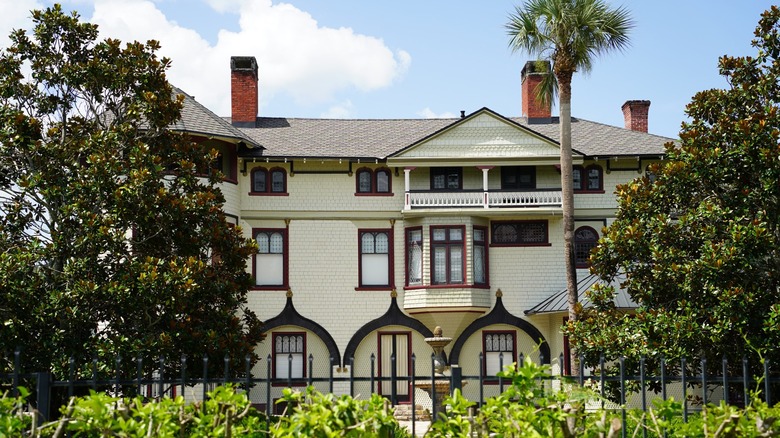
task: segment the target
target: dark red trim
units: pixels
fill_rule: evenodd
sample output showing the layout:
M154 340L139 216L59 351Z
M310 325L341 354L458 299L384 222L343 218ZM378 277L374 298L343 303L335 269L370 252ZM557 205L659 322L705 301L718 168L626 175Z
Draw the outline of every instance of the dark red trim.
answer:
M412 348L411 331L377 331L377 374L379 378L383 377L382 370L382 358L381 337L384 335L391 335L393 336L402 335L406 336L407 349L406 368L409 370L408 375L414 375L416 370L413 370L411 360ZM398 397L397 400L400 403L410 403L411 393L411 382L409 381L406 395L402 397ZM379 380L377 391L378 394L382 395L382 382ZM401 358L396 357L396 365L400 364L399 359ZM388 377L392 375L392 371L391 370ZM402 380L400 378L397 382Z
M254 290L287 290L289 287L289 243L288 228L252 228L252 235L255 240L259 232L278 232L282 233L284 246L282 255L283 257L283 285L257 285L256 270L256 253L252 258L252 275L255 285L251 288Z
M358 229L358 286L354 290L387 290L395 287L394 278L394 235L392 227L385 229ZM362 236L366 233L386 233L388 237L388 285L376 285L364 286L362 283Z
M409 227L405 229L404 252L404 271L405 275L404 282L405 288L423 288L423 282L421 277L421 284L417 285L409 286L409 238L410 232L418 230L420 231L420 246L422 250L424 240L422 230L422 226L417 226L415 227ZM421 270L421 276L422 274L422 268ZM422 258L421 261L422 264Z
M288 196L287 175L287 170L281 167L266 168L261 166L252 168L250 176L250 190L249 195L258 196ZM277 172L281 172L283 176L283 191L273 191L272 188L273 179L272 175ZM265 172L265 191L255 191L255 174L261 171Z
M597 164L591 164L587 166L577 165L573 166L573 170L580 170L581 174L579 187L574 186L574 192L580 194L601 194L605 193L604 188L604 173L602 167ZM599 187L596 189L592 189L588 188L588 171L592 169L597 169L599 173Z
M474 225L472 230L479 230L483 231L483 239L479 246L484 247L484 259L485 283L477 283L474 274L474 265L473 261L474 257L474 248L478 246L477 242L473 237L473 231L472 232L472 279L474 279L474 284L480 287L490 287L489 264L489 231L487 226L478 226Z
M574 234L574 243L575 267L579 269L586 268L590 268L589 258L583 261L577 260L577 245L583 243L588 243L597 244L599 237L599 233L593 228L589 226L582 226L576 228ZM577 240L578 231L583 229L589 230L596 236L594 240Z
M293 386L306 386L306 381L299 385L295 380L299 381L307 376L307 339L306 332L272 332L272 341L271 348L273 353L272 358L273 367L272 368L272 378L277 380L276 359L277 354L275 341L278 336L296 336L303 335L303 350L302 355L303 359L302 378L293 378ZM278 382L280 384L272 386L286 386L286 383Z
M404 290L434 289L465 289L469 288L474 289L488 289L491 287L487 285L465 284L437 284L433 285L423 285L405 286Z
M490 377L490 380L486 380L484 384L498 384L498 380L493 376L487 376L487 352L485 339L487 335L502 334L512 334L512 343L511 360L507 361L505 360L502 365L505 366L509 364L517 362L517 330L484 330L481 332L483 359L483 373L485 373L485 377Z
M457 191L463 189L463 167L431 167L430 170L430 190L443 191ZM457 189L446 188L447 183L446 178L447 170L454 170L457 169L459 180L459 185ZM434 188L434 177L441 173L445 174L445 188Z
M452 287L454 285L461 286L465 284L466 276L466 250L465 239L466 241L465 225L448 225L446 226L433 226L429 227L430 249L430 262L429 266L430 276L430 283L432 286L445 285ZM447 249L446 256L446 283L434 283L435 251L435 247L444 247ZM461 248L461 276L460 283L453 283L451 270L450 253L449 249L453 246L458 246L459 244ZM446 239L442 241L435 241L433 237L434 230L446 229ZM461 241L456 241L450 240L449 235L451 229L461 229Z
M363 167L355 170L355 196L394 196L392 189L392 173L388 167L381 167L373 170L367 167ZM370 175L370 191L360 191L360 174L367 173ZM384 173L387 175L388 185L388 191L378 191L378 173Z
M549 224L547 220L507 220L503 221L491 221L490 228L490 247L499 247L503 246L507 247L524 246L551 246L549 239ZM505 224L521 224L519 223L527 224L531 224L535 223L544 225L544 229L545 233L544 242L536 243L494 243L494 231L496 227Z
M255 192L249 192L248 195L251 196L289 196L289 193L273 192L275 193Z

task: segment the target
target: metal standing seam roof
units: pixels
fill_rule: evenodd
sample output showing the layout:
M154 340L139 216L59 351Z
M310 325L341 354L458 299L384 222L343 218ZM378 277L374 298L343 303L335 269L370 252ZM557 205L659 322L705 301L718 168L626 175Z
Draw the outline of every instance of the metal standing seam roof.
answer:
M265 146L264 157L361 158L373 158L383 160L390 155L464 119L460 118L434 119L324 119L259 117L255 128L239 128L243 133L257 143ZM630 130L581 119L572 118L572 147L587 157L639 156L660 156L665 154L665 144L675 139ZM512 118L508 119L557 142L560 137L558 119L556 116L550 123L529 124L526 118Z
M251 148L257 148L262 149L262 146L230 123L217 115L180 89L173 87L174 93L183 95L184 99L181 114L181 118L174 124L169 127L170 129L187 133L243 142Z
M568 312L567 289L557 292L538 304L523 312L528 316L540 314ZM610 284L614 287L615 293L613 301L617 309L632 310L638 307L627 292L621 285L625 280L625 276L617 275ZM583 307L591 307L592 303L585 292L598 282L602 282L597 275L591 274L578 282L578 292L579 300Z

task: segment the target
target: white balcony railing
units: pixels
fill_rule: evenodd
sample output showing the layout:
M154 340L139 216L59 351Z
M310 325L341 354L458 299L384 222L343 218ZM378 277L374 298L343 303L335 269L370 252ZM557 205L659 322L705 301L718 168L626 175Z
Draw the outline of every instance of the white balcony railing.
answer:
M432 191L412 192L405 193L405 209L440 208L496 208L519 207L560 207L562 203L562 194L560 190L531 190L533 191L459 192L436 192Z

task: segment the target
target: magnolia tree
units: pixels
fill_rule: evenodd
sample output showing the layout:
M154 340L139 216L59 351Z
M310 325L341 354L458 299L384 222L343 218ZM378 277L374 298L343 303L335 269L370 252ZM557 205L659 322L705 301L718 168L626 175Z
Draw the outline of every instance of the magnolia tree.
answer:
M592 364L603 351L608 358L665 355L668 360L705 358L719 370L724 356L740 368L743 354L756 367L760 356L780 365L780 223L780 35L780 11L775 6L762 15L752 44L758 53L752 57L721 57L718 71L727 78L731 88L702 91L694 96L686 111L692 121L683 124L678 143L667 145L668 160L650 169L653 176L640 178L617 188L619 208L616 221L608 228L592 258L592 270L607 281L622 272L628 275L624 285L639 307L633 316L617 311L610 302L614 291L607 287L590 290L596 308L581 310L581 321L567 327L577 346Z
M138 364L130 358L144 358L146 372L158 368L160 355L174 368L184 354L190 356L189 372L201 372L205 353L213 358L214 371L222 370L225 354L242 369L247 354L255 362L254 347L263 337L260 320L245 307L250 278L245 271L246 261L254 249L252 241L242 238L240 230L227 224L222 209L224 198L216 185L222 176L209 168L215 153L168 129L179 117L182 104L165 77L170 60L157 57L158 42L120 44L116 39L97 40L98 28L55 6L44 11L32 11L33 34L18 30L11 33L11 45L0 53L0 285L0 352L4 361L20 346L25 370L66 372L71 355L82 371L89 370L94 356L101 370L114 370L116 354L134 371Z

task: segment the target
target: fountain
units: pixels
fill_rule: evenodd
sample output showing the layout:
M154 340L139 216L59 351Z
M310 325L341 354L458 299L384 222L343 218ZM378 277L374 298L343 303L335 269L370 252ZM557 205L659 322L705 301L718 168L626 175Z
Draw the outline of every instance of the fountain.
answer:
M447 365L447 359L443 350L453 339L449 337L444 337L441 327L436 326L433 333L435 336L423 339L432 347L434 354L433 362L434 378L430 381L424 381L417 384L417 387L423 390L429 394L433 403L434 413L443 412L444 408L443 402L444 398L450 394L450 381L449 376L444 374L451 368Z

